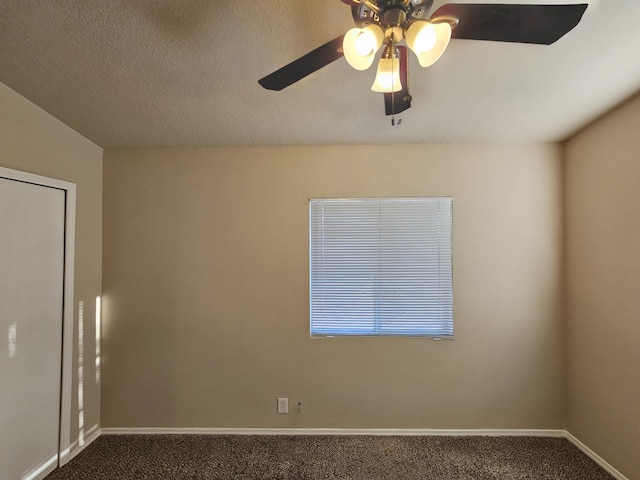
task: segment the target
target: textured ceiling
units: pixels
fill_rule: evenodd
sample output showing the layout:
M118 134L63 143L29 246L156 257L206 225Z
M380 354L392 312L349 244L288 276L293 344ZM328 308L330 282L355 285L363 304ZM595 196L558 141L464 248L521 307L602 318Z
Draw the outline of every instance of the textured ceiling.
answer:
M102 147L143 146L242 146L401 143L537 142L562 140L640 89L640 62L637 51L640 44L640 2L636 0L592 0L579 26L550 47L454 39L440 61L428 69L421 69L413 56L410 65L410 90L413 97L412 108L400 115L403 124L393 127L384 112L382 95L369 91L375 71L354 71L342 58L281 92L263 90L256 80L352 28L351 8L337 0L53 0L0 0L0 80ZM556 0L504 1L500 3L571 3ZM465 3L487 3L491 0L465 0ZM436 0L434 9L447 2Z

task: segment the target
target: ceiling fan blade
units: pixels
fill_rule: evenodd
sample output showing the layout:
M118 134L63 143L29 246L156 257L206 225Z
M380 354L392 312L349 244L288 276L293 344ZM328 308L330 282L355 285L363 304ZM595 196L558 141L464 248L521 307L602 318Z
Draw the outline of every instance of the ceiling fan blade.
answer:
M392 115L401 113L411 107L411 102L412 98L409 93L408 88L408 60L407 47L398 45L397 47L400 64L400 71L399 71L401 83L403 88L399 92L385 93L384 92L385 110L386 115Z
M450 15L459 19L459 23L452 33L452 38L538 44L550 45L574 28L579 22L587 7L587 4L547 5L520 4L446 4L439 8L431 18Z
M342 45L343 35L332 40L259 80L258 83L266 89L279 91L285 88L343 56Z

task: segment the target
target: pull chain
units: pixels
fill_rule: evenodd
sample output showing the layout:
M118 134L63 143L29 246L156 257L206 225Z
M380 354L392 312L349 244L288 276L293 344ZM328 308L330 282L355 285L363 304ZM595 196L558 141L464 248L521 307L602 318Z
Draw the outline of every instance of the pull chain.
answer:
M395 115L395 106L396 92L394 86L394 79L395 79L393 67L393 62L392 64L391 72L392 74L392 81L391 79L392 85L391 99L392 111L392 115L391 122L392 126L399 126L402 121L401 117L397 122L396 124ZM392 40L393 38L393 33L392 35ZM399 54L398 52L398 56L400 56Z

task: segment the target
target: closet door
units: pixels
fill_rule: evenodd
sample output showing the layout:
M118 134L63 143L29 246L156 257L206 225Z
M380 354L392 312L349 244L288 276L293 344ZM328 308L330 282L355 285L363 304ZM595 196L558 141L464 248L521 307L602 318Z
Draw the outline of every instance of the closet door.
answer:
M64 244L65 222L65 191L0 177L0 325L3 339L0 358L0 478L8 480L28 478L40 478L57 466L58 461L60 413L60 393L62 361Z

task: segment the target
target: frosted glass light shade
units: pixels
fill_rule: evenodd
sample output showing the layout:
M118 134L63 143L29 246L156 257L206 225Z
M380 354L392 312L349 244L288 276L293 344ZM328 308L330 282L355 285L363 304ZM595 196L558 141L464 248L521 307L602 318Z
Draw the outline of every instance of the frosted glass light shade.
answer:
M371 88L372 91L384 93L396 92L402 90L402 86L399 72L400 68L400 62L398 58L382 58L379 62L376 77L374 83Z
M351 28L345 35L343 41L343 49L344 55L348 63L354 68L358 70L365 70L371 66L375 58L376 53L380 48L384 39L384 32L379 26L372 24L362 28Z
M405 39L407 46L414 52L418 59L419 64L423 67L427 67L433 65L440 57L447 47L451 37L451 28L450 24L446 22L438 23L432 23L428 21L416 21L410 25L406 32Z

